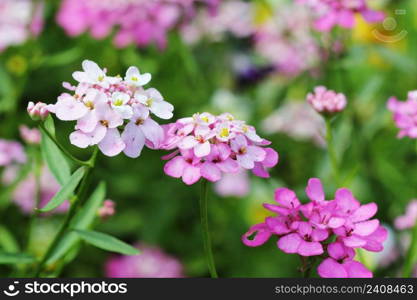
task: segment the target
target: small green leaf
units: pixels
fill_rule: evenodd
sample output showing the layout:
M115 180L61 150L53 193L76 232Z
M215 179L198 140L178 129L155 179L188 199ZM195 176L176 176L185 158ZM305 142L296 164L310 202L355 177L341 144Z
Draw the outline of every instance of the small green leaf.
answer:
M18 252L19 250L19 246L16 240L13 235L7 228L2 225L0 225L0 244L3 250L7 252Z
M63 203L64 201L69 199L83 177L85 173L85 169L86 168L82 167L78 169L77 169L70 178L65 185L64 184L61 188L53 198L48 202L46 206L38 210L41 212L46 212L50 211L54 209Z
M23 253L12 253L0 252L0 264L24 264L31 263L35 262L35 258L33 256Z
M89 231L74 229L74 233L75 232L86 242L92 245L97 247L108 251L120 253L126 255L136 255L140 253L139 250L110 235L99 232L93 231Z
M97 215L97 211L102 204L104 200L106 193L106 186L104 182L101 182L93 193L86 202L84 206L78 211L71 222L70 227L72 228L84 230L89 228ZM50 264L56 261L66 254L69 250L75 247L80 241L79 237L76 233L71 231L71 232L65 234L65 235L55 249L46 263Z
M42 131L41 147L43 156L50 170L59 183L63 185L68 181L71 175L70 166L66 158L60 150L50 138ZM53 135L55 135L55 129L53 120L51 116L48 116L44 123L45 128Z

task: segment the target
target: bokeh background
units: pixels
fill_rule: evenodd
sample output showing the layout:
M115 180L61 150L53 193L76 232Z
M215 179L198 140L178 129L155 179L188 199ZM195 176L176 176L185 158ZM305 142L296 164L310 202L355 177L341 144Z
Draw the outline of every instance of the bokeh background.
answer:
M165 45L152 41L141 44L114 45L117 25L105 36L98 39L86 32L72 36L56 22L64 1L29 1L34 5L41 5L43 25L41 30L17 45L5 46L0 55L0 138L24 143L19 134L19 125L35 126L25 112L28 101L54 103L63 90L62 81L72 82L71 73L81 69L82 60L89 59L108 69L109 74L122 74L132 65L152 74L152 84L175 106L174 119L205 111L214 113L229 112L255 126L262 136L271 140L273 148L279 152L280 162L271 172L271 179L261 179L251 175L232 178L221 186L212 186L209 203L210 226L216 263L220 277L300 277L298 256L281 253L272 240L262 247L250 248L242 244L241 237L253 223L261 222L266 215L260 204L273 201L273 189L284 186L294 189L302 201L306 199L304 189L309 178L320 177L330 198L335 190L323 139L324 126L320 117L305 105L305 95L319 84L347 95L348 107L335 121L335 142L345 184L362 203L375 202L379 205L378 217L390 230L389 246L384 254L374 255L365 254L360 258L379 276L397 276L403 261L403 249L408 233L394 228L394 221L417 194L417 158L414 140L396 138L397 130L386 107L387 99L392 95L404 100L408 91L417 89L417 2L413 0L372 1L372 7L384 11L389 20L376 24L367 24L358 14L355 27L351 29L336 28L328 33L316 32L309 21L309 13L290 0L219 1L217 10L202 0L192 4L195 10L180 17L167 31ZM198 202L199 185L187 186L180 181L164 175L162 157L166 152L145 149L139 159L130 159L122 155L112 158L99 156L90 191L103 179L108 185L107 197L116 203L116 214L98 223L96 229L113 235L131 244L144 243L158 247L179 261L183 265L185 277L207 276L200 226ZM13 194L4 182L0 187L0 229L22 247L26 246L31 218L13 201ZM85 244L75 259L62 270L61 277L90 277L105 276L106 261L114 255ZM61 213L37 218L27 247L35 255L43 252L63 217ZM77 157L88 158L91 152L70 146L68 137L73 125L68 122L56 122L58 139ZM0 275L5 277L13 274L13 266L3 264L0 268ZM0 43L5 34L1 23L6 19L1 10L4 0L0 0ZM242 10L222 8L230 2L240 3ZM11 242L0 234L0 245L3 249ZM228 197L225 187L239 194ZM73 17L73 22L82 22Z

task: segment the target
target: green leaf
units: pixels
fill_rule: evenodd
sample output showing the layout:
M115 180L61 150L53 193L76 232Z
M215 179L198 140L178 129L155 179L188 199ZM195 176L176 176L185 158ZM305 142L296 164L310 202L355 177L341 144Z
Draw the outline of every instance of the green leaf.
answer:
M63 185L68 181L71 175L70 166L65 156L50 138L42 131L41 147L43 156L50 170L59 183ZM55 135L55 129L53 120L51 116L48 116L44 123L45 128L53 135Z
M85 169L86 168L82 167L78 169L77 169L70 178L65 185L64 184L61 188L53 198L48 202L46 206L38 210L41 212L46 212L50 211L54 209L63 203L64 201L69 199L83 177L85 173Z
M18 252L19 250L19 246L16 240L12 234L7 228L2 225L0 225L0 244L3 250L4 250L8 252Z
M97 211L102 204L105 198L106 192L106 186L104 182L101 182L93 193L86 202L84 206L78 211L71 222L70 227L72 228L84 230L89 228L97 215ZM74 232L70 232L65 234L61 241L57 246L52 254L46 264L50 264L54 262L64 256L68 251L76 246L80 241L79 236Z
M31 263L35 262L35 258L33 256L23 253L12 253L0 252L0 264L24 264Z
M97 247L108 251L120 253L126 255L136 255L140 253L139 250L110 235L99 232L93 231L89 231L74 229L74 233L75 232L86 242L92 245Z

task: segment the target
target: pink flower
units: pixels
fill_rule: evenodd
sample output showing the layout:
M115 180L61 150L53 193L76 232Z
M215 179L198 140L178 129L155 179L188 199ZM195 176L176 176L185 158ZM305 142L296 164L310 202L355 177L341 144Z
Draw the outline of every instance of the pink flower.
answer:
M201 113L189 118L183 118L174 123L165 126L165 139L161 144L159 148L169 150L177 149L172 153L163 158L169 160L164 169L167 175L177 178L181 177L186 184L193 184L202 177L213 182L219 181L222 177L222 173L236 173L241 169L252 170L255 175L262 177L269 177L266 168L273 168L278 162L278 154L271 148L264 148L269 142L259 137L253 127L246 125L243 121L235 120L231 114L223 114L219 116L215 116L208 113Z
M388 101L387 106L389 110L393 113L393 118L396 125L400 130L397 136L400 138L407 136L411 138L417 138L417 101L417 91L410 91L408 94L408 98L405 102L399 101L395 97L391 97Z
M241 197L245 196L249 193L250 183L248 173L246 170L241 170L237 173L225 173L220 180L215 183L215 191L221 196L226 197L230 196Z
M179 278L184 277L182 264L175 258L167 254L162 250L156 247L149 246L142 244L138 244L136 247L142 251L139 255L131 256L112 256L107 262L105 268L106 277L119 278Z
M325 114L333 114L342 111L345 107L347 103L345 95L341 93L337 93L331 90L327 90L327 88L323 86L319 86L314 89L314 93L309 93L307 96L307 101L317 112Z
M39 144L41 140L41 134L39 130L35 128L32 128L32 129L24 125L21 125L19 128L20 134L22 138L26 143L31 144Z
M73 145L82 148L97 145L103 154L114 157L123 151L128 156L134 158L139 156L145 144L154 149L162 142L164 133L162 127L152 119L150 112L164 119L171 118L174 107L163 99L161 94L157 90L152 88L146 90L142 87L151 80L151 75L147 73L141 74L136 67L129 67L124 78L107 76L106 71L102 69L94 62L86 60L82 63L83 71L74 72L73 77L79 83L76 87L64 82L64 87L75 94L63 93L55 104L47 106L48 111L53 113L62 121L76 121L75 131L70 134L70 140ZM124 126L121 134L119 129Z
M340 26L344 28L353 28L355 25L355 14L360 13L366 21L370 23L379 22L384 19L384 13L382 12L371 10L367 4L367 0L298 0L299 3L305 4L311 8L315 13L317 18L315 24L316 29L320 31L327 32L331 30L335 26Z
M114 215L116 210L115 207L116 205L114 201L108 199L103 202L103 206L98 209L98 214L100 218L105 219L106 219Z
M30 117L34 120L44 120L49 114L48 106L44 103L40 102L35 103L31 102L28 103L27 111Z
M409 228L413 228L417 221L417 200L414 199L409 202L407 206L405 214L396 218L394 222L396 228L400 230L409 229Z
M330 257L325 259L318 267L318 272L321 278L372 278L372 272L359 262L353 260L355 254L354 250L345 246L339 242L333 242L328 245L327 251Z
M6 140L4 139L0 139L0 166L8 166L17 163L17 164L21 164L26 162L26 155L22 146L19 142Z
M277 245L279 249L286 253L295 253L303 257L324 255L328 253L329 257L320 264L318 272L321 277L372 277L372 273L361 264L353 260L355 253L355 248L362 248L369 251L379 252L383 250L382 244L387 238L388 231L380 225L377 219L368 220L375 215L377 208L376 203L362 205L355 199L350 191L345 188L337 189L335 200L325 201L325 194L320 180L316 178L311 178L308 183L306 194L311 201L302 205L294 192L286 188L280 188L275 191L275 200L278 205L264 204L265 208L277 214L276 216L267 217L264 222L251 227L247 233L243 235L242 240L245 245L252 247L259 246L266 242L273 235L277 235L279 239ZM327 243L331 240L336 240L336 242Z

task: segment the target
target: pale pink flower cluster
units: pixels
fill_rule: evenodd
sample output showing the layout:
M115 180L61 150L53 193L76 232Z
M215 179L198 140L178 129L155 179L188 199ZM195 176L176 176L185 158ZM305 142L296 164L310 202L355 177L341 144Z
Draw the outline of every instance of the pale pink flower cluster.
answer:
M152 43L156 43L161 48L165 48L167 41L167 34L177 26L194 14L194 7L196 2L206 2L215 5L217 1L181 0L91 0L87 1L83 0L64 0L57 16L57 21L59 25L63 27L68 35L72 36L76 36L89 31L94 38L99 39L103 38L109 35L115 30L114 44L119 47L124 47L133 43L139 46L145 46Z
M64 93L59 96L56 104L48 106L48 110L56 115L58 119L65 121L77 121L74 132L70 134L70 141L74 145L83 149L96 144L104 155L115 156L123 151L128 156L134 158L139 156L145 144L158 148L164 137L164 132L161 126L151 118L151 113L162 119L170 119L173 115L173 106L164 100L161 94L154 88L145 89L143 86L149 83L152 76L148 73L141 74L136 67L129 67L124 78L107 76L106 71L101 69L97 64L88 60L82 62L83 71L73 72L73 78L78 82L78 86L71 86L68 82L63 85L74 94ZM122 127L122 134L118 131Z
M114 215L116 211L116 203L113 201L108 199L104 201L102 206L98 209L98 214L100 218L105 219L106 219Z
M107 277L116 278L184 278L183 267L179 260L166 253L161 249L157 247L142 244L138 244L138 248L142 252L138 255L132 256L114 256L108 260L105 266L105 272Z
M417 219L417 200L413 199L415 200L411 200L407 206L405 214L396 218L394 222L396 228L400 230L402 230L412 228L416 225Z
M306 204L301 204L296 195L292 190L285 188L280 188L275 191L275 199L278 205L264 204L266 209L277 214L276 216L266 217L265 222L253 226L243 236L241 241L248 246L255 247L264 244L273 234L279 237L277 247L286 253L293 253L305 257L326 255L318 267L318 274L322 277L334 277L338 278L355 277L372 277L372 273L359 262L354 260L355 254L355 249L362 248L369 251L378 252L383 250L383 243L387 237L387 230L381 226L379 220L371 218L378 212L376 203L361 204L347 188L341 188L336 191L334 200L326 201L322 185L319 179L313 178L307 183L306 194L311 201Z
M309 93L306 98L308 103L318 112L324 114L333 114L341 111L345 108L347 103L346 96L341 93L337 93L331 90L329 90L323 86L319 86L314 89L314 93Z
M389 110L393 113L393 118L397 127L400 129L398 136L400 138L407 136L411 138L417 138L417 91L411 91L408 93L408 97L406 101L398 101L396 97L391 97L388 101L387 105Z
M288 4L290 5L278 5L275 9L271 18L258 26L255 35L255 51L261 56L268 60L275 68L278 73L292 77L307 71L314 71L322 59L322 55L320 47L317 41L314 37L311 31L311 13L300 5Z
M23 44L31 35L37 36L43 28L43 5L42 1L37 2L30 0L0 0L0 52L10 46Z
M176 122L165 126L166 138L161 148L168 150L176 149L173 153L167 155L164 159L169 159L164 168L165 174L177 178L182 178L183 182L190 185L196 182L202 177L210 181L215 182L221 179L223 173L236 173L241 169L252 170L255 175L262 177L269 177L266 168L274 167L278 162L278 153L271 148L262 147L271 143L258 136L254 127L247 125L244 121L236 120L230 113L225 113L218 116L205 112L196 114L191 117L180 119Z
M370 9L367 3L367 0L296 0L300 3L306 5L312 9L316 15L315 26L317 30L325 32L330 31L333 27L338 26L345 28L353 28L355 25L355 14L361 14L362 16L367 22L372 23L379 22L383 20L385 16L383 12Z
M39 144L41 140L41 134L39 130L35 128L30 128L25 125L21 125L20 127L19 125L19 130L21 138L27 143L30 144Z
M24 150L22 146L19 142L2 139L0 139L0 167L5 166L9 166L15 164L21 164L26 162L26 155Z

